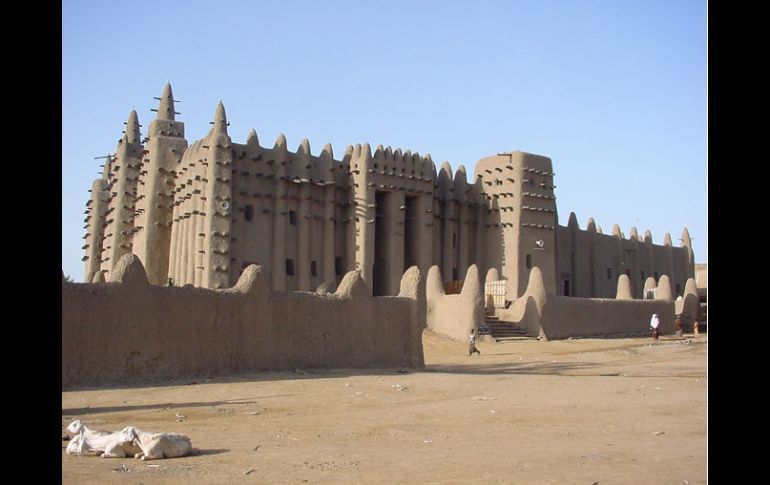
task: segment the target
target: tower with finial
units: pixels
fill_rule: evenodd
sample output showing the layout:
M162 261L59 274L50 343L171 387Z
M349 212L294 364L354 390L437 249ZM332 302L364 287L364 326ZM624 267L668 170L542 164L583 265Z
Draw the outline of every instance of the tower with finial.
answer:
M143 148L140 136L140 125L136 111L132 109L125 123L126 127L116 149L115 158L111 161L110 180L110 190L108 207L105 213L104 232L101 261L101 271L109 276L114 264L124 255L133 252L133 237L135 230L135 224L137 193L137 188L141 170L141 160Z
M140 187L140 197L137 203L137 222L133 245L134 253L143 261L149 282L156 285L166 284L169 271L169 261L176 182L176 170L188 145L184 133L184 123L176 121L175 101L170 83L166 83L160 98L156 117L150 125L142 161L142 178L144 183Z
M106 214L109 208L110 194L110 178L113 158L109 154L104 157L95 157L105 159L102 177L93 181L90 191L91 195L86 205L85 222L86 235L84 236L85 242L83 248L87 254L81 259L85 262L84 282L92 282L97 275L103 275L101 268Z

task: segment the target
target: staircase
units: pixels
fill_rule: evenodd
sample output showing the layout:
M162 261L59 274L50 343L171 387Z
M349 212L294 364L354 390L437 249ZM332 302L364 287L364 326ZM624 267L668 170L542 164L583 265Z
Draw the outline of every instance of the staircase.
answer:
M496 316L487 314L485 317L485 323L484 327L479 328L479 335L489 335L497 341L495 342L528 339L534 338L532 337L528 337L525 330L512 322L502 321Z

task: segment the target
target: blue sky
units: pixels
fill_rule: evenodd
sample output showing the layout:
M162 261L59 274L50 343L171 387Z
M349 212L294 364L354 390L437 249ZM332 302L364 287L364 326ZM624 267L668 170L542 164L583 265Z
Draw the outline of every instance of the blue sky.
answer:
M83 281L83 213L92 181L99 176L101 161L93 157L113 153L130 110L136 109L145 134L165 82L171 81L190 143L206 134L219 98L225 103L233 141L243 143L252 127L267 147L283 132L293 151L306 136L315 154L329 141L339 156L349 144L368 142L430 154L437 166L448 160L454 170L463 163L471 175L477 159L503 151L520 150L552 158L560 223L565 226L572 210L583 229L589 216L608 234L616 222L627 236L634 225L641 235L649 227L657 244L669 231L676 246L684 225L690 230L697 262L707 262L707 65L706 2L701 0L433 1L133 1L64 0L62 6L62 270L77 281Z

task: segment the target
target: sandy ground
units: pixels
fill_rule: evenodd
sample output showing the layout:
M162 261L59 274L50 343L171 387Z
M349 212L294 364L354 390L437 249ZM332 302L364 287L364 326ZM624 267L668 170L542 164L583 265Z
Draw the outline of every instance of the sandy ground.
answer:
M80 484L241 483L483 484L494 483L539 484L704 484L707 477L707 335L676 338L581 339L550 342L531 340L480 344L481 356L467 357L467 345L424 333L426 370L399 374L398 369L313 371L245 375L236 378L189 380L172 385L124 389L86 390L62 393L62 431L71 420L81 418L92 428L115 430L131 425L150 431L174 431L190 435L195 450L193 456L155 461L69 456L63 452L67 442L62 440L62 483Z

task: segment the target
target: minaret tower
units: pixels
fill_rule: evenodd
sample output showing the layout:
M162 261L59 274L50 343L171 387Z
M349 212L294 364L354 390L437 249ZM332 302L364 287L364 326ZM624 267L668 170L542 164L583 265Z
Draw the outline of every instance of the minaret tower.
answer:
M175 102L172 91L171 85L167 83L159 100L159 106L156 119L150 124L143 161L141 179L144 185L140 189L141 198L137 205L138 214L137 229L133 246L134 252L144 264L149 282L155 285L165 285L169 276L169 259L174 201L176 169L188 145L184 135L184 123L175 120Z

